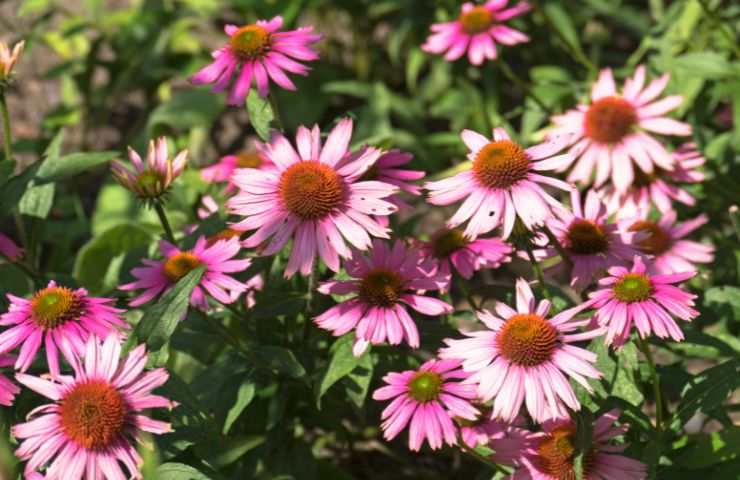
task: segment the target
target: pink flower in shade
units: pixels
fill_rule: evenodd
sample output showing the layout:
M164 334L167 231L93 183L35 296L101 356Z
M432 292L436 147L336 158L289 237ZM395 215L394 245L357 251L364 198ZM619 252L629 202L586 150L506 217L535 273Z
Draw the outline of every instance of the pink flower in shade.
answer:
M548 220L547 224L568 254L574 265L570 273L571 285L580 290L588 286L599 272L604 272L608 267L627 264L637 252L631 245L635 234L627 231L626 227L621 230L616 223L609 223L606 208L594 190L589 190L582 208L581 196L578 190L571 190L571 210L556 210L556 216ZM559 252L553 247L548 247L545 252L547 257L557 256ZM557 268L562 268L566 265L562 261Z
M256 304L255 293L262 290L264 287L264 281L261 274L255 275L245 282L246 289L245 296L245 304L247 308L251 308ZM241 242L241 237L244 233L230 228L227 228L217 233L212 235L207 238L207 246L209 247L221 240L228 240L232 238L235 238Z
M118 161L111 162L111 169L114 179L125 188L134 193L140 198L146 200L156 200L163 196L168 190L173 182L184 170L187 160L187 150L180 151L174 159L169 159L167 141L165 137L159 137L156 141L150 140L146 162L142 160L138 153L130 147L128 149L129 157L133 167L133 171Z
M22 442L15 455L27 462L24 473L28 476L47 465L46 480L117 480L127 478L141 478L140 467L143 462L137 451L137 444L142 440L141 432L163 434L171 431L170 424L152 419L141 414L142 410L154 408L174 408L173 402L150 392L167 381L169 375L162 367L144 373L147 357L144 344L137 347L120 361L121 346L116 336L109 336L103 343L93 335L87 343L83 360L73 362L75 375L58 377L57 382L24 374L17 374L16 378L22 385L54 401L30 412L28 422L15 425L11 433ZM129 474L124 476L121 464Z
M209 309L205 291L223 304L229 304L235 302L241 294L247 290L247 286L227 274L241 272L248 268L252 259L235 259L241 248L238 236L218 240L209 245L207 239L201 236L191 250L183 251L164 240L160 240L160 251L165 260L161 261L147 259L143 260L145 266L134 268L131 273L137 280L120 286L120 290L128 291L144 289L143 293L133 298L128 304L134 307L144 304L175 286L178 281L200 266L206 267L198 285L194 288L190 300L191 305L204 310Z
M341 336L354 329L356 338L353 352L358 356L362 354L370 343L379 344L387 341L394 346L404 341L413 348L418 348L420 343L417 327L407 311L407 306L423 314L432 316L449 313L453 310L452 306L438 299L418 294L419 290L439 290L443 282L439 277L430 273L433 267L430 261L423 258L418 250L408 248L398 239L391 248L387 242L375 240L368 257L355 250L350 260L345 263L345 269L354 280L335 280L323 282L317 290L324 294L348 295L355 294L352 298L342 302L315 318L318 327L331 331L335 336Z
M591 105L580 105L575 109L552 118L555 125L551 134L572 133L571 161L577 161L567 180L590 184L594 170L596 171L595 187L601 187L610 177L615 190L625 192L633 185L636 176L633 162L647 175L654 174L656 167L669 171L674 169L675 160L666 149L652 134L687 136L691 134L691 125L663 116L682 104L683 97L679 95L668 96L658 101L654 101L665 88L670 78L666 73L643 89L646 74L644 66L639 66L632 78L627 79L620 95L617 91L611 68L602 70L598 79L591 89ZM570 162L561 167L565 171Z
M107 336L113 334L124 337L117 329L128 327L121 317L123 311L112 306L114 300L109 298L90 297L84 288L74 290L57 285L55 281L50 281L47 287L38 291L28 300L8 294L10 302L9 311L0 316L0 325L8 328L0 334L0 352L8 352L21 345L15 368L24 372L30 367L41 347L45 347L47 361L50 372L57 377L60 373L59 360L59 351L70 364L76 356L84 351L85 343L90 335Z
M702 214L694 219L681 223L676 223L677 216L675 211L668 211L657 221L648 220L644 217L621 222L624 228L647 235L636 242L637 248L643 253L651 257L649 264L650 271L659 274L670 274L697 270L695 264L712 262L714 258L714 247L682 238L704 225L708 220L707 216Z
M413 451L419 451L425 439L432 449L440 449L445 442L449 445L457 445L457 431L453 422L453 417L471 420L475 420L479 412L471 403L475 396L475 386L458 381L466 378L467 374L460 369L460 362L456 360L438 360L434 359L426 362L417 370L389 373L382 379L387 385L376 390L372 395L375 400L383 401L393 399L381 414L384 438L389 441L396 437L403 429L409 426L409 448Z
M361 178L363 180L371 180L383 182L395 186L400 190L415 196L421 195L421 187L410 182L418 181L425 176L425 172L417 170L412 170L397 168L412 161L414 155L396 150L391 150L382 154L374 165L368 169ZM395 205L400 209L410 210L412 207L402 200L399 195L395 194L386 199ZM387 220L387 217L377 217L379 221Z
M232 179L233 173L240 168L252 168L260 170L268 170L274 167L270 161L255 150L248 150L235 155L227 155L221 158L217 163L201 169L201 176L205 181L213 183L227 183L225 191L228 193L236 189Z
M494 444L499 440L506 437L507 433L511 428L511 424L490 418L490 412L482 412L478 419L473 421L457 418L455 419L459 425L460 437L462 442L470 448L475 448L480 445L485 446L490 444ZM494 450L498 451L495 447Z
M493 238L470 240L465 237L462 230L443 228L436 232L428 242L420 242L423 254L434 261L436 265L435 272L444 277L448 289L452 275L451 271L452 265L463 278L468 279L472 278L474 272L484 268L497 268L503 263L509 261L512 250L511 246L497 238Z
M576 437L576 427L572 420L568 419L544 423L542 432L531 432L518 428L516 434L498 444L509 443L505 456L497 450L497 455L507 457L503 463L512 463L520 466L510 478L518 480L552 480L575 479ZM614 426L621 412L615 409L604 414L595 421L591 437L592 446L583 456L583 478L587 480L639 480L647 478L647 468L645 464L620 454L627 448L626 444L610 444L611 440L627 432L628 425Z
M6 376L0 373L0 405L7 406L12 405L15 396L20 392L20 388L9 380ZM9 367L15 364L16 359L14 357L6 355L0 355L0 367Z
M597 355L569 343L590 339L603 334L602 328L578 333L574 331L589 324L590 320L572 320L576 314L588 307L588 303L566 310L549 319L546 318L551 306L549 300L543 300L538 305L526 280L520 279L516 283L517 311L498 301L495 308L497 316L487 311L479 311L479 317L488 329L464 333L468 338L458 340L445 339L447 346L440 351L440 358L455 358L463 360L463 369L472 374L467 381L478 384L478 395L483 402L494 398L492 416L510 422L516 418L523 403L534 420L539 422L569 416L566 407L579 411L580 405L566 375L575 380L591 393L591 388L585 377L600 378L601 374L592 366Z
M562 208L561 204L541 188L540 184L546 184L569 192L572 186L555 178L540 175L534 171L551 170L571 162L568 154L553 156L570 142L567 136L555 138L545 143L525 149L513 142L502 127L493 130L493 141L471 130L463 130L461 137L470 150L468 157L473 164L470 169L443 180L426 183L425 188L430 191L429 202L435 205L448 205L465 198L463 203L447 224L450 229L468 221L464 234L470 239L490 231L503 223L503 239L508 238L518 215L529 229L541 224L551 216L552 207Z
M268 21L263 20L244 26L226 25L224 31L230 37L229 43L212 53L214 60L191 77L190 81L197 85L214 83L213 92L225 91L231 85L233 76L237 76L228 98L228 103L232 105L242 105L254 80L260 96L267 97L269 90L269 82L268 78L284 89L297 90L285 72L307 76L310 69L297 61L313 61L319 58L318 53L309 47L320 39L321 35L311 33L314 27L304 27L289 31L279 31L283 24L283 17L277 16Z
M628 270L624 267L613 267L608 270L609 276L599 280L599 285L603 288L590 294L590 303L596 310L593 319L606 329L605 344L619 347L627 341L634 322L640 336L644 338L653 333L661 338L671 338L676 341L680 341L685 337L673 318L674 316L688 322L700 314L693 309L695 296L671 284L682 282L694 276L697 272L693 271L663 275L650 275L641 256L635 256L632 269Z
M620 192L611 185L607 184L600 190L600 194L604 197L609 213L615 213L618 218L630 218L637 215L642 211L649 211L651 205L655 205L660 212L665 213L673 209L673 200L693 207L697 201L691 194L681 187L682 184L702 183L706 175L698 169L706 162L704 156L698 151L693 143L686 143L671 154L675 163L673 170L665 170L656 166L651 174L646 174L639 169L635 169L635 177L633 182L626 192Z
M274 170L240 169L232 178L241 191L226 203L232 213L248 217L231 226L238 230L256 230L243 244L251 248L267 242L262 254L268 256L276 253L293 237L294 243L284 274L289 277L299 270L304 276L310 273L317 253L331 270L339 271L340 259L352 256L345 239L358 249L365 250L371 245L370 235L388 239L389 229L383 227L373 217L389 215L397 210L396 206L384 199L396 192L398 187L379 181L365 181L359 180L377 161L382 152L373 148L365 148L353 155L348 150L353 127L351 119L344 119L331 131L322 149L319 127L315 126L311 131L302 126L297 129L297 152L282 134L275 134L270 144L258 144L260 152L276 165Z
M432 33L422 47L424 51L435 54L445 54L445 60L454 61L461 57L467 52L470 63L477 66L482 64L486 58L490 60L497 58L496 43L509 46L530 41L529 37L521 32L504 25L504 21L520 15L530 10L530 5L526 2L521 2L510 8L504 9L509 0L491 0L482 5L475 5L469 2L463 4L460 16L455 21L435 24L431 26Z
M4 234L0 233L0 255L6 259L13 262L18 261L23 255L23 250L19 247L16 244L13 240Z

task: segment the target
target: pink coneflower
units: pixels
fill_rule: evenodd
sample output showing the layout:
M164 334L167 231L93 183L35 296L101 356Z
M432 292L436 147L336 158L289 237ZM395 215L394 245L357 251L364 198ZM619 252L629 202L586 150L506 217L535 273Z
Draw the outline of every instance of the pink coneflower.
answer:
M17 42L11 51L8 44L4 42L0 42L0 84L5 83L10 76L15 65L20 57L24 47L24 41Z
M548 226L569 255L573 265L570 275L571 285L580 290L584 288L593 281L597 273L605 271L609 267L617 265L626 265L638 252L630 245L635 234L627 231L626 226L621 230L617 224L609 222L606 208L595 192L591 190L587 193L585 203L582 208L581 195L575 188L571 193L571 210L564 209L555 211L556 216L548 220ZM548 257L557 256L556 248L550 247L545 250ZM565 264L561 262L558 268L562 268Z
M10 328L0 333L0 352L8 352L21 345L15 368L24 372L30 367L40 348L44 345L49 369L54 376L59 375L59 351L70 364L76 355L84 352L85 343L90 335L107 336L113 333L122 338L116 327L123 328L127 326L120 316L123 311L112 306L114 300L109 298L90 297L84 288L73 290L50 281L47 287L38 291L28 300L7 294L10 304L8 312L0 316L0 325Z
M443 180L426 183L425 187L430 191L429 202L436 205L448 205L467 197L455 214L448 222L448 227L453 228L469 220L464 234L470 239L492 230L503 222L503 238L507 239L513 228L517 215L529 229L541 224L550 216L552 207L563 208L560 203L544 191L539 184L546 184L569 192L571 186L555 178L539 175L535 171L552 170L570 162L568 154L553 156L569 143L569 136L557 137L548 142L525 149L511 140L503 128L495 128L492 142L484 136L470 130L463 130L461 137L470 150L468 157L473 163L470 169Z
M511 8L503 9L509 0L491 0L482 5L477 5L467 2L462 5L461 13L457 20L450 22L435 24L431 26L432 33L422 47L424 51L435 54L445 53L445 60L454 61L461 57L467 52L470 63L474 65L481 65L485 59L491 60L497 58L496 43L509 46L530 41L529 37L521 32L506 26L503 22L529 11L531 7L527 2L521 2Z
M215 183L227 183L225 190L227 193L237 189L232 180L233 173L240 168L251 168L261 170L266 170L274 168L270 160L263 156L256 150L247 150L236 155L227 155L221 158L217 163L201 169L201 176L205 181Z
M447 346L440 351L440 357L463 359L463 370L472 374L468 381L478 383L478 395L483 402L494 398L492 417L511 422L516 418L523 403L536 423L569 416L566 406L573 410L580 410L580 405L566 375L574 379L591 393L592 389L585 377L600 378L601 374L592 365L596 360L596 355L589 351L569 344L603 335L601 328L575 334L575 329L588 325L590 320L571 321L576 314L588 307L588 303L566 310L549 319L546 318L551 306L547 299L537 304L529 286L523 278L516 283L517 311L498 301L495 310L500 318L487 311L481 311L478 316L489 329L464 333L468 338L459 340L445 339Z
M418 181L425 176L425 172L417 170L413 170L397 168L412 161L413 157L410 153L402 152L398 150L391 150L380 155L376 163L365 172L360 180L373 180L382 182L396 186L400 190L415 196L421 195L421 187L410 182ZM387 198L387 200L395 205L402 211L409 211L413 208L402 199L397 193ZM382 223L387 222L387 217L379 217L376 219Z
M87 343L83 361L73 363L75 375L58 377L58 382L24 374L17 374L16 378L23 385L54 402L35 409L29 415L29 421L13 427L12 434L22 441L15 455L27 462L25 469L26 476L48 464L45 477L49 480L81 480L141 478L140 467L143 462L137 451L137 442L141 442L141 432L160 434L171 432L170 424L152 419L139 413L143 410L154 408L171 408L175 405L164 397L152 394L152 390L164 384L168 378L166 370L160 368L144 373L147 356L143 345L136 347L120 362L121 346L117 337L111 335L102 343L92 335ZM121 463L129 473L124 475Z
M445 442L449 445L457 445L457 431L453 422L453 417L471 420L475 420L479 412L470 402L475 396L475 385L465 384L458 380L467 378L467 374L460 369L460 362L456 360L438 360L434 359L426 362L417 370L390 373L382 379L387 385L376 390L373 394L373 399L381 401L394 399L382 412L384 439L391 441L409 424L409 448L413 451L419 451L425 439L432 449L440 449Z
M198 285L193 289L189 304L204 310L209 309L205 291L221 303L230 304L237 300L240 295L247 290L247 286L227 274L245 271L251 263L250 259L235 259L241 248L238 237L221 238L209 245L207 239L201 236L191 250L183 251L163 239L159 245L164 261L146 259L142 262L147 266L134 268L131 273L136 278L134 282L120 286L119 289L126 291L145 289L143 293L133 298L129 303L132 307L141 305L175 286L178 281L200 266L206 267Z
M145 163L136 151L129 147L128 151L130 160L133 166L133 171L118 161L111 162L111 169L114 179L125 188L134 193L143 200L156 200L162 197L168 190L173 182L184 170L187 160L187 150L180 151L174 159L169 159L167 141L165 137L160 137L155 141L150 141L146 161Z
M652 174L646 174L639 169L635 169L635 177L631 186L624 192L620 192L607 183L599 193L604 197L609 213L615 213L618 218L630 218L637 215L642 211L649 211L651 204L656 206L660 212L665 213L673 209L673 200L691 206L697 202L691 194L681 187L681 184L701 183L706 176L699 169L705 162L703 155L697 150L694 143L687 143L672 153L675 164L671 171L656 167Z
M631 231L639 232L646 236L636 242L636 246L642 253L651 256L650 271L660 274L670 274L697 270L695 264L712 262L714 258L712 246L684 239L683 238L706 223L708 219L706 215L701 215L694 219L681 223L676 223L677 216L675 211L667 211L657 222L645 219L629 220L623 222L623 226Z
M10 261L14 262L20 259L23 255L23 250L19 247L16 244L13 240L4 234L0 233L0 255L6 259Z
M633 161L644 174L653 175L656 166L665 170L673 170L675 161L663 145L653 137L652 133L667 135L686 136L691 135L691 125L663 116L682 104L683 97L679 95L668 96L660 100L653 102L665 88L670 77L666 73L643 89L646 73L644 66L639 66L632 78L627 79L620 95L617 91L611 68L602 70L598 79L591 89L591 105L580 105L575 109L552 118L555 125L552 134L573 133L572 160L578 159L567 180L590 184L593 170L597 170L594 187L601 187L609 178L617 191L624 192L633 184L636 176ZM562 171L568 167L569 163L563 166Z
M595 309L594 320L606 329L605 344L620 346L629 338L633 322L637 328L640 337L644 338L653 333L661 338L669 337L676 341L680 341L685 337L673 318L674 316L688 322L700 314L693 308L695 296L672 285L687 280L696 274L696 270L666 275L650 275L641 256L635 256L632 270L621 267L613 267L608 270L609 276L599 280L599 285L605 287L590 294L590 302Z
M0 373L0 405L7 406L12 405L15 396L20 392L20 388L11 381L4 375ZM16 360L14 357L6 355L0 355L0 367L9 367L14 365Z
M509 442L518 446L518 448L509 448L509 460L520 466L510 478L520 480L571 480L576 478L575 466L576 450L576 427L571 419L544 423L542 432L531 432L519 429L517 438L512 438ZM582 466L584 480L638 480L647 478L647 468L645 464L620 454L627 448L626 444L610 444L611 440L625 433L629 427L625 425L614 426L621 412L615 409L604 414L595 421L591 437L591 448L584 453Z
M480 445L486 446L506 437L512 427L511 424L490 418L490 409L483 411L476 420L471 420L455 418L456 423L458 423L459 427L460 438L464 444L471 448L474 448ZM499 451L495 447L494 450Z
M370 343L377 344L388 342L394 346L404 341L413 348L419 348L419 335L416 325L405 308L409 307L423 314L432 316L449 313L453 310L452 306L438 299L419 294L419 290L439 290L444 282L430 271L434 268L428 260L424 260L418 250L408 248L398 239L391 248L386 242L375 240L371 252L366 256L355 250L345 265L346 272L356 280L335 280L323 282L317 290L323 294L356 295L336 305L314 319L316 324L339 337L355 328L354 354L360 356Z
M344 119L331 131L322 149L319 127L315 126L311 131L302 126L297 130L297 152L282 134L276 133L269 144L259 144L260 152L276 165L275 170L240 169L232 178L241 191L227 203L232 213L248 217L232 226L239 230L258 230L245 240L245 247L254 247L268 241L262 255L274 255L293 237L293 247L284 274L289 277L299 270L304 276L310 273L317 253L331 270L339 271L340 259L352 256L345 239L361 251L367 249L371 243L370 235L387 239L389 230L381 226L373 217L386 216L396 211L397 207L384 199L396 192L398 187L382 182L358 180L375 164L382 152L368 147L356 154L351 154L348 150L353 128L352 119Z
M229 88L238 67L239 72L228 97L228 103L232 105L242 105L254 80L260 96L265 97L269 94L269 78L283 89L296 90L295 86L284 72L288 72L306 76L310 69L297 61L313 61L319 58L318 53L309 46L320 40L321 35L311 33L314 27L304 27L289 31L279 31L283 24L283 17L277 16L268 21L262 20L244 26L226 25L224 31L230 37L229 43L212 53L214 60L191 77L190 81L197 85L214 83L213 92L220 92Z
M493 238L470 240L464 236L462 230L456 228L450 229L444 228L437 231L428 242L420 242L424 254L435 262L435 272L444 277L448 288L451 280L451 273L452 265L464 279L470 279L476 271L486 268L497 268L503 263L509 261L512 250L511 246L497 238Z

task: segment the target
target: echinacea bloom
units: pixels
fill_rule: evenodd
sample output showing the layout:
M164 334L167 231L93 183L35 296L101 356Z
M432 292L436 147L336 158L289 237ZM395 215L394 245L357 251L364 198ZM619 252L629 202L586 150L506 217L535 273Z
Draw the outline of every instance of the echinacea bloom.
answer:
M486 446L507 436L508 431L512 428L511 424L490 418L490 409L483 411L476 420L471 420L456 418L454 419L459 426L460 438L464 444L471 448L475 448L480 445ZM499 451L495 447L494 450Z
M512 444L508 449L506 463L513 463L520 466L510 478L518 480L568 480L576 478L575 463L577 451L576 426L572 420L568 419L544 423L542 432L530 432L520 428L517 435L508 442ZM621 454L628 445L610 443L614 438L622 435L628 431L628 425L614 425L621 412L615 409L604 414L595 421L591 435L591 448L584 453L582 465L584 480L641 480L647 478L647 465ZM503 455L497 451L498 456Z
M159 247L164 260L160 261L148 259L142 260L145 266L134 268L131 272L136 281L119 286L120 290L128 291L144 289L144 292L130 300L129 305L135 307L144 304L175 286L178 281L197 268L204 265L205 269L199 282L193 290L190 300L191 305L204 310L208 309L207 293L223 304L229 304L235 302L241 294L247 290L247 286L228 274L241 272L247 269L251 263L251 259L235 259L241 248L238 236L221 239L209 244L205 237L200 236L191 250L184 251L164 240L160 240Z
M47 287L36 292L30 300L7 294L10 301L9 311L0 316L0 325L8 328L0 334L0 352L8 352L21 345L15 367L24 373L31 365L41 347L45 347L47 361L50 372L56 376L60 374L59 359L60 350L66 360L71 363L75 357L83 352L89 336L93 334L104 337L114 334L123 337L117 328L124 328L128 326L121 317L123 310L113 307L114 299L108 298L90 297L85 289L80 288L73 290L50 281Z
M443 228L436 232L428 242L420 242L424 254L435 262L436 270L446 281L448 287L451 280L452 265L464 279L470 279L476 271L486 268L497 268L503 263L510 260L509 256L512 252L512 247L498 238L479 238L472 241L465 237L462 230L455 228Z
M640 337L644 338L653 333L660 338L671 338L676 341L680 341L685 337L673 317L689 322L699 314L693 307L696 296L673 285L687 280L696 274L695 270L664 275L649 275L642 257L636 255L631 270L621 266L613 267L608 270L609 275L598 282L602 288L590 294L592 307L596 310L593 319L606 329L605 344L619 346L624 344L629 337L634 322Z
M10 238L4 234L0 233L0 256L4 257L8 260L14 262L20 259L23 255L23 250Z
M572 320L576 314L588 307L587 303L565 310L551 318L546 319L552 303L544 299L537 305L530 286L523 278L516 282L516 310L499 301L494 308L497 316L485 310L478 313L478 317L488 328L480 331L462 332L469 338L444 340L447 346L440 350L440 358L463 359L463 369L472 374L467 381L477 384L478 396L483 403L493 398L492 417L511 422L516 418L523 403L534 420L538 422L569 416L566 406L573 410L580 410L580 405L566 375L579 383L588 391L593 391L586 378L598 379L602 374L592 366L596 359L595 353L569 344L590 339L603 334L601 328L576 333L577 328L588 326L590 320Z
M547 224L567 253L573 264L570 273L571 285L580 290L590 284L598 273L606 271L608 267L627 264L637 252L631 245L635 234L617 224L609 222L606 208L594 190L588 191L583 207L579 191L575 188L571 193L571 209L556 210L555 217L548 220ZM546 253L549 258L555 256L559 253L554 247L547 247ZM565 262L561 261L557 268L562 268Z
M432 272L433 266L428 259L424 259L418 250L408 248L398 239L391 248L385 241L375 240L371 252L366 256L355 250L350 260L345 263L345 269L354 280L333 280L322 283L317 290L322 294L355 295L314 318L319 327L330 331L337 337L355 329L354 354L360 356L369 345L387 342L395 346L404 341L413 348L418 348L420 343L419 334L415 323L407 311L407 306L423 314L432 316L449 313L453 310L452 306L441 300L420 294L419 290L439 290L444 282Z
M646 219L627 220L623 222L624 227L633 232L639 232L646 236L636 242L637 248L643 253L651 257L649 264L651 271L660 274L670 274L697 270L695 264L712 262L714 258L714 250L713 246L685 239L685 237L706 223L708 219L706 215L701 215L691 220L681 223L676 223L677 216L675 211L668 211L662 215L658 221L653 221Z
M654 101L665 89L670 77L667 73L654 80L644 88L646 73L645 66L639 66L632 78L627 79L620 95L617 90L611 69L607 68L601 71L598 79L592 88L590 105L580 105L575 109L552 118L555 126L550 133L557 135L572 133L571 162L564 165L560 170L566 170L570 163L576 163L568 177L569 181L590 184L595 169L596 173L594 186L598 188L610 179L617 192L625 192L634 183L636 175L633 163L645 174L652 175L657 168L672 171L676 162L663 144L655 138L653 134L681 136L689 136L692 130L690 125L664 116L669 112L679 107L683 101L683 96L673 95Z
M454 417L470 420L475 420L479 412L471 403L476 394L474 385L460 382L468 375L459 368L460 362L456 360L439 360L433 359L426 362L416 370L389 373L382 379L387 385L376 390L373 394L373 399L380 401L393 399L381 414L384 438L389 441L396 437L402 430L409 426L409 448L413 451L418 451L426 439L431 449L440 449L445 442L449 445L457 445L457 431L453 421Z
M408 153L397 150L391 150L381 154L376 163L365 172L360 180L371 180L383 182L398 187L398 189L412 195L417 196L421 194L421 187L412 183L410 183L425 177L425 172L417 170L404 169L399 167L408 163L413 160L413 155ZM388 201L394 204L401 210L411 210L411 206L401 199L397 193L387 198ZM378 217L377 219L382 221L387 219L387 217Z
M259 96L266 97L269 92L269 78L283 89L296 90L295 86L285 72L307 76L310 69L298 61L316 61L320 56L310 46L321 39L321 35L311 33L314 27L304 27L288 31L279 31L283 25L283 17L277 16L268 21L260 20L255 23L239 27L235 25L226 25L224 31L230 38L227 44L212 53L214 60L191 77L190 81L197 85L214 83L213 92L225 91L232 83L232 77L237 76L228 98L228 103L232 105L242 105L254 80Z
M429 190L429 202L435 205L448 205L465 198L465 200L447 224L450 229L468 221L464 234L471 239L490 231L503 223L503 239L508 238L518 216L529 229L541 224L552 215L552 208L563 208L559 202L543 190L540 184L544 184L568 191L572 188L569 184L555 178L541 175L535 172L555 169L570 162L569 154L555 155L569 143L569 136L556 137L545 143L525 149L511 140L504 129L496 128L493 132L493 141L471 130L463 130L461 137L470 150L468 157L472 164L471 168L447 179L426 183L425 188Z
M24 47L25 41L21 41L16 43L11 51L8 44L0 41L0 84L4 83L10 76L15 65L20 57Z
M317 253L331 270L339 271L340 259L352 256L345 239L358 249L365 250L371 245L370 235L388 239L389 230L378 223L375 217L389 215L398 209L385 199L397 191L397 187L380 181L361 181L362 175L375 164L382 153L377 149L365 148L354 154L348 151L353 127L352 119L342 119L331 132L322 148L319 127L315 126L311 131L300 125L296 135L297 152L282 134L276 133L269 144L258 144L259 151L275 165L275 170L239 169L232 179L240 191L226 203L233 214L247 217L231 227L243 231L257 230L243 242L246 247L252 248L266 242L262 255L268 256L277 253L293 237L293 246L284 274L288 278L299 271L304 275L310 274Z
M635 178L630 187L624 192L620 192L608 183L600 190L600 194L604 197L609 213L614 213L619 218L630 218L637 215L642 211L649 211L651 205L655 205L661 213L665 213L673 209L673 200L691 206L695 205L696 199L681 185L699 183L703 181L706 175L699 169L706 161L701 152L697 151L694 143L686 143L671 154L675 162L673 170L665 170L656 166L651 174L646 174L639 169L635 169Z
M110 336L103 343L93 335L88 339L83 359L74 363L74 376L63 376L54 381L24 374L16 374L17 381L35 392L54 401L31 411L28 422L15 425L12 429L13 435L21 442L16 454L21 460L27 461L24 472L27 477L47 465L46 480L118 480L126 478L141 478L140 466L144 463L137 450L143 432L162 434L172 431L170 424L143 416L140 411L155 408L174 408L174 403L151 391L167 382L168 374L163 367L144 372L147 359L144 345L139 345L121 360L121 346L116 336ZM129 474L124 476L122 465Z
M7 406L12 405L15 396L20 392L20 388L16 385L4 375L0 373L0 405ZM15 358L7 355L0 355L0 367L9 367L15 365Z
M160 198L167 192L173 182L184 170L187 160L187 150L180 151L173 160L169 158L167 141L165 137L160 137L156 141L152 140L149 144L146 162L142 161L138 153L129 146L128 150L129 158L133 167L133 171L118 161L112 162L111 168L114 179L125 188L137 195L140 199L152 201Z
M227 155L223 157L216 163L201 169L201 176L205 181L213 183L226 183L226 193L230 192L237 189L232 180L233 173L240 168L252 168L262 170L274 168L270 161L255 150L247 150L235 155Z
M509 0L491 0L482 5L477 5L467 2L462 5L461 13L457 20L451 22L432 24L431 29L432 33L422 47L424 51L435 54L445 54L445 60L454 61L461 57L467 52L470 63L477 66L482 64L485 59L494 60L497 56L496 43L509 46L530 41L529 37L521 32L504 25L503 22L529 11L531 7L527 2L521 2L510 8L504 9Z

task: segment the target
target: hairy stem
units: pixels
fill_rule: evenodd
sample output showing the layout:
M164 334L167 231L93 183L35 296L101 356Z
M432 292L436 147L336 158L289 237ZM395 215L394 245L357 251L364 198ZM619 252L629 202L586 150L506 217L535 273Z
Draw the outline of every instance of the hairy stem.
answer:
M4 92L0 92L0 113L2 117L4 136L4 152L6 160L12 161L12 142L10 118L6 98Z
M174 245L176 245L176 241L162 204L157 200L154 204L154 208L158 216L166 235L168 241Z
M541 266L535 257L530 243L527 241L526 249L527 255L529 259L539 284L543 292L544 298L550 299L551 297L544 280L544 275Z
M653 386L656 405L656 428L660 433L663 429L663 404L662 391L660 385L660 381L654 360L648 344L643 338L638 335L637 338L637 344L639 348L645 356L648 363Z

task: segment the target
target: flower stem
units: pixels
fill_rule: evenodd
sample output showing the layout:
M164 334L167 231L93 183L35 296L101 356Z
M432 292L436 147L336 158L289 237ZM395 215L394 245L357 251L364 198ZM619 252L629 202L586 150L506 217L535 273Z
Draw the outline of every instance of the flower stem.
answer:
M508 78L523 92L525 96L532 98L538 105L541 109L549 115L553 114L552 110L536 95L533 91L509 66L499 55L496 60L504 74Z
M544 280L544 275L541 266L535 257L531 246L529 242L527 242L525 249L535 274L543 292L543 295L548 299L552 298L551 297Z
M460 444L462 452L493 469L495 471L501 471L507 474L496 462L485 456L480 454L463 443Z
M553 245L562 259L567 265L570 271L573 266L573 261L569 253L565 249L560 242L547 225L543 225L543 231L547 237L549 242Z
M659 433L663 430L663 401L659 378L654 360L648 344L643 338L637 335L637 344L639 348L645 356L648 362L649 367L652 380L656 406L656 428Z
M306 342L309 336L312 316L316 278L318 274L318 264L316 261L312 268L308 281L308 290L307 295L305 319L303 335L303 341Z
M4 135L4 152L6 160L12 161L12 150L11 127L9 113L7 105L6 97L4 92L0 91L0 112L2 116L3 127Z
M176 245L176 241L172 230L167 218L166 213L163 206L160 202L154 202L154 208L159 218L166 235L168 241L174 245Z

